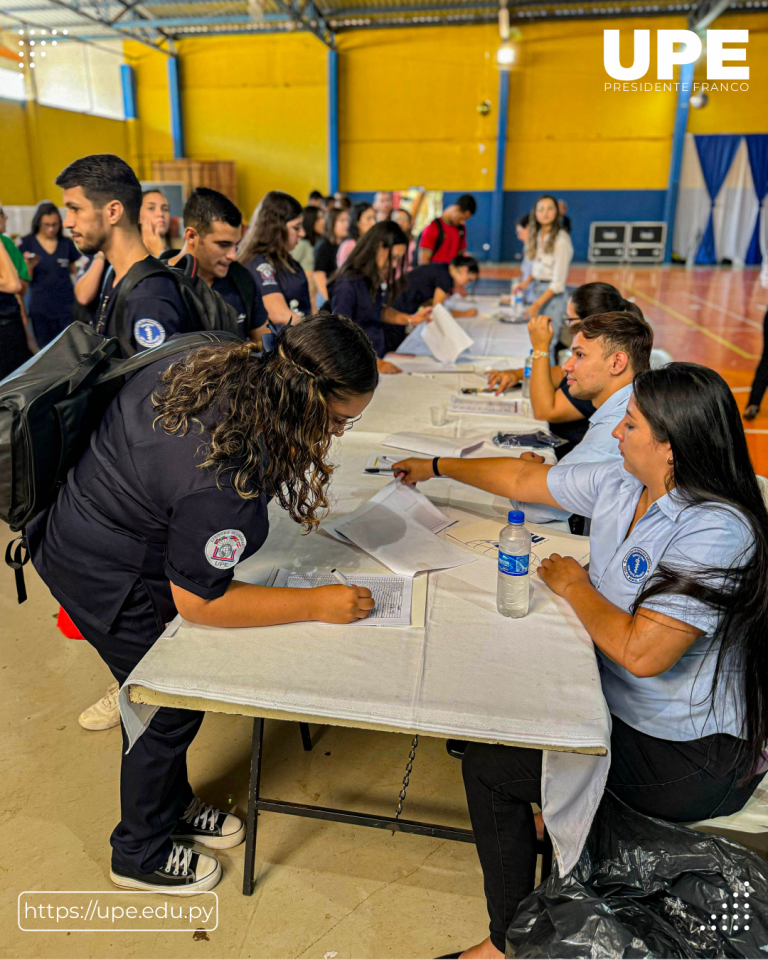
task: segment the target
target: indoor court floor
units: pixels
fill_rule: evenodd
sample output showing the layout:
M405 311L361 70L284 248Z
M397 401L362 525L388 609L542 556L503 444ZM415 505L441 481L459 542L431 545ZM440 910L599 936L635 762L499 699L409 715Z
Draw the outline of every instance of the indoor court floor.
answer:
M745 407L756 367L761 355L763 319L768 305L768 290L760 285L758 267L742 269L701 267L689 270L681 266L663 266L653 267L576 265L570 269L568 280L570 286L601 280L615 285L626 298L635 300L654 327L654 345L668 351L675 360L696 362L711 367L721 374L733 390L740 409ZM756 419L745 425L751 455L757 474L768 475L768 400ZM503 278L514 275L517 271L504 266L483 269L482 276Z

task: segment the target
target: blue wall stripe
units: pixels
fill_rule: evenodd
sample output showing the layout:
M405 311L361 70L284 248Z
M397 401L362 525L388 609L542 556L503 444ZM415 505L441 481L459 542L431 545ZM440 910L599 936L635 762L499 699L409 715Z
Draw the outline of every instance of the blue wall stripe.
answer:
M338 55L336 50L330 48L327 53L328 125L328 172L329 194L334 194L339 188L339 149L338 126Z
M490 258L497 261L501 259L502 253L504 229L504 190L509 94L509 70L500 70L499 75L497 142L497 149L495 173L495 183L492 204L492 213L490 247Z
M178 57L170 56L167 61L172 136L174 159L181 159L185 157L183 132L181 98Z
M674 226L684 146L684 140L688 120L690 95L694 74L694 63L681 64L680 70L678 94L676 106L668 182L663 217L668 225L665 252L665 262L671 261Z
M125 120L131 120L138 119L136 107L135 82L135 74L131 65L122 63L120 70Z

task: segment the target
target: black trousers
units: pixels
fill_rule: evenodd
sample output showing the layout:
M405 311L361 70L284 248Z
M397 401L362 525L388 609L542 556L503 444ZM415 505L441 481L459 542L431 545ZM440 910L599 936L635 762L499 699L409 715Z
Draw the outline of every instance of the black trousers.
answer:
M144 733L126 755L128 744L124 729L120 785L121 819L111 835L113 869L119 873L150 873L165 863L172 849L170 837L179 818L194 796L188 781L186 758L187 749L199 730L204 716L203 712L160 707ZM72 618L82 634L95 648L121 685L158 637L157 617L145 588L138 582L131 592L108 634L100 633Z
M763 333L764 339L762 355L756 371L755 376L748 401L748 406L754 405L759 407L768 386L768 310L766 313L763 322Z
M506 931L521 901L533 890L536 864L535 827L531 803L541 803L542 752L536 750L470 742L463 758L463 774L471 820L484 878L492 943L504 953ZM762 778L762 773L745 786L737 786L734 769L740 741L731 735L719 734L692 741L666 741L642 733L613 717L611 768L606 786L624 802L641 813L674 822L690 822L733 813L741 809Z

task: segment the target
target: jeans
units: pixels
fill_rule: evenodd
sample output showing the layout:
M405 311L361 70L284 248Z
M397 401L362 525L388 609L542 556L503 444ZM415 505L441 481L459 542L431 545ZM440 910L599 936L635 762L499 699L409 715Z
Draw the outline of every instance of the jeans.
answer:
M506 931L521 901L533 890L536 864L536 835L532 803L541 803L542 752L536 750L470 742L463 757L463 775L473 830L483 873L492 943L504 953ZM735 765L741 740L721 733L693 741L668 741L646 735L613 716L611 766L606 787L638 812L674 822L691 822L740 811L760 781L762 773L744 785L736 785Z
M567 290L551 298L542 309L543 314L550 317L552 322L553 334L550 349L550 361L553 366L557 364L556 351L560 337L560 333L570 294ZM534 280L525 291L525 304L530 305L550 287L550 281L538 281Z

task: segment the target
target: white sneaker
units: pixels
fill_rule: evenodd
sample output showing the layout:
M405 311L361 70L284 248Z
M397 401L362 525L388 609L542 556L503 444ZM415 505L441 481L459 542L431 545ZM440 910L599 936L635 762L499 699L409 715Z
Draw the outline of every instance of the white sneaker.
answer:
M195 797L179 820L172 836L172 841L192 841L207 847L217 849L226 849L240 844L245 837L246 829L245 823L236 815L227 813Z
M157 891L173 896L190 896L213 889L221 879L222 871L219 862L214 858L198 853L191 848L174 842L172 851L165 865L150 874L119 874L110 868L110 879L116 886L127 889Z
M120 725L120 716L117 698L120 685L116 682L109 687L105 696L81 713L78 719L79 725L88 730L104 730Z

